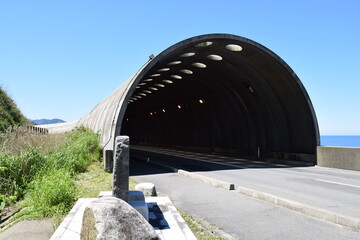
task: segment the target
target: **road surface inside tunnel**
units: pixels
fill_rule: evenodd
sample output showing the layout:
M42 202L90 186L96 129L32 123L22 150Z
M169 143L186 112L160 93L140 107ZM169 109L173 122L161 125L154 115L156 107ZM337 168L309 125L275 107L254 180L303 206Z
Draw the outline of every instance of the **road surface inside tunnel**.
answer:
M197 174L232 183L240 187L245 187L276 196L285 199L309 205L316 208L333 212L337 214L356 219L360 219L360 172L318 167L294 167L281 164L273 164L264 162L202 154L171 150L135 146L132 150L132 157L138 160L153 161L176 168L193 172ZM194 199L199 199L199 203L193 202L190 206L200 206L200 216L209 219L209 216L202 216L206 211L206 207L199 204L206 199L200 201L203 189L209 189L209 191L220 192L211 201L214 205L217 199L222 199L223 194L235 197L234 202L238 198L250 200L259 203L259 201L246 197L238 193L215 188L204 184L195 180L187 179L176 174L170 174L166 171L155 168L151 165L132 160L131 164L132 174L137 180L154 182L161 191L178 201L183 202L185 207L192 213L196 213L196 208L186 206L188 201L195 197L191 194L200 194ZM228 206L229 202L219 202L219 211L224 208L224 213L233 211ZM177 189L183 180L188 182L179 193ZM189 195L186 195L193 190L186 190L186 186L193 189L193 185L199 185L197 189ZM291 215L296 213L289 210L281 209L284 211ZM137 172L136 165L145 172ZM261 202L262 204L269 205L268 203ZM241 211L235 210L239 215ZM230 219L237 218L233 215ZM274 221L269 221L270 226ZM257 210L253 209L255 215ZM178 179L178 183L174 179Z

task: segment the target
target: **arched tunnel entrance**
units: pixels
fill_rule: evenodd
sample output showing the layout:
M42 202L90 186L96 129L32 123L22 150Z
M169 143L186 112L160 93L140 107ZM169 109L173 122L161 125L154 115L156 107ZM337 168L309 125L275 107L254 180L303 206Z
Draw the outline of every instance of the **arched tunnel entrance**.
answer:
M210 34L187 39L170 47L151 60L138 74L126 96L128 104L125 114L119 117L117 125L121 127L121 135L130 135L131 145L143 145L211 153L263 159L295 160L315 163L315 155L316 147L319 143L319 135L316 117L309 96L299 79L289 66L278 56L263 46L251 40L237 36L221 34Z

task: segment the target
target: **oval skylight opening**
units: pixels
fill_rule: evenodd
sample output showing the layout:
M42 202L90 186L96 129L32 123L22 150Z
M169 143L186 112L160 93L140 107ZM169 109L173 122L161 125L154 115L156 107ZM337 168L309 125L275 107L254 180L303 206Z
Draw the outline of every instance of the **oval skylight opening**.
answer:
M154 87L149 87L150 91L151 90L157 91L158 89Z
M150 94L152 92L148 90L143 90L144 93L146 93Z
M193 52L187 52L189 53L185 53L179 56L180 57L190 57L195 55L195 53Z
M168 65L176 65L181 64L181 61L175 61L168 63Z
M211 41L207 41L205 42L199 43L194 46L196 47L206 47L212 45L212 42Z
M243 48L240 46L236 44L229 44L225 46L226 48L227 49L231 51L242 51Z
M149 76L151 77L157 77L162 75L160 74L156 73L158 74L153 74Z
M153 80L154 79L149 79L151 78L147 79L144 79L143 82L149 82Z
M186 69L183 69L179 71L186 74L192 74L194 73L190 70Z
M165 85L161 84L155 84L155 86L161 87L165 87Z
M198 63L193 63L192 65L199 68L206 68L206 65L202 63L200 63L196 62Z
M171 69L169 68L163 68L156 70L159 72L163 72L168 71Z
M221 56L217 55L208 55L207 58L211 60L217 61L221 61L223 58Z
M172 78L177 79L182 79L182 77L178 75L171 75Z
M163 81L163 82L171 84L174 83L170 80L165 80L167 79L161 81Z

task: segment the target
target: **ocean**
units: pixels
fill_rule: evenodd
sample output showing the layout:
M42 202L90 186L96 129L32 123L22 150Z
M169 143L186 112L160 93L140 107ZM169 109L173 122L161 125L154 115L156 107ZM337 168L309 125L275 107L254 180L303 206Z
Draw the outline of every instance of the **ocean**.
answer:
M360 147L360 136L358 135L343 135L345 136L337 135L323 135L321 136L320 137L321 141L320 145L323 146L336 146L355 147Z

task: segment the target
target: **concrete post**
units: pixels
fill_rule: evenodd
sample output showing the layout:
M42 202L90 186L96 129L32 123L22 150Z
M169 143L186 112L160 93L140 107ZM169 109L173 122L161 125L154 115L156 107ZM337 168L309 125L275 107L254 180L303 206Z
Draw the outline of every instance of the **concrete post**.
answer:
M104 167L105 171L112 173L113 171L113 166L114 168L113 161L114 154L112 149L104 149L103 151L103 155Z
M129 180L129 136L118 136L115 140L114 153L114 157L113 178L112 195L125 201L128 202Z

